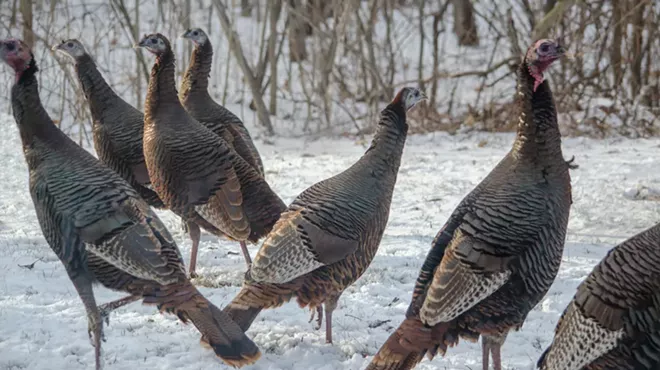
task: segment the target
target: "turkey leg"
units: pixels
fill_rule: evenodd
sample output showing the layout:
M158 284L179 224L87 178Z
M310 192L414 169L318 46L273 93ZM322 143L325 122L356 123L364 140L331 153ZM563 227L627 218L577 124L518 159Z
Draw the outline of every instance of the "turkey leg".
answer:
M323 320L323 308L321 304L314 309L313 307L311 310L311 316L308 322L311 323L314 319L316 316L316 324L314 328L315 330L319 330L321 328Z
M496 344L491 347L491 353L493 360L493 366L494 370L500 370L502 369L501 364L501 348L502 344Z
M489 344L488 342L483 335L482 340L482 369L484 370L489 370L490 350Z
M200 227L195 223L189 220L187 223L188 229L192 243L191 251L191 255L189 269L189 275L191 279L197 277L197 275L195 271L196 267L196 263L199 243L201 235Z
M503 334L489 335L482 335L482 366L483 370L489 370L489 357L492 356L493 362L493 370L501 370L501 347L506 339L508 332Z
M105 321L106 325L109 325L109 315L115 310L119 308L141 299L141 296L131 295L114 301L112 301L104 304L99 307L101 318Z
M324 303L325 314L326 328L326 343L331 344L333 343L332 334L332 314L336 307L338 302L339 296L330 296Z
M251 266L252 262L247 246L245 241L240 241L240 246L247 265L248 269L249 270Z
M95 349L95 370L101 370L101 341L105 341L103 330L103 322L93 294L92 281L86 276L75 271L70 271L67 267L67 271L83 303L87 314L88 326L88 333L91 343Z

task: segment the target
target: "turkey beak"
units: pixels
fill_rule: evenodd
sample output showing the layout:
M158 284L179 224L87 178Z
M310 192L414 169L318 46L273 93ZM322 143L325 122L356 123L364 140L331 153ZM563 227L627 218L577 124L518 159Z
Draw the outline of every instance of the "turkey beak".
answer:
M560 45L558 45L556 51L559 57L564 56L566 53L566 51L564 47Z
M561 43L559 39L556 40L555 57L558 59L563 57L566 56L570 57L567 52L567 51L563 45L561 45Z
M189 38L189 36L190 30L186 30L180 37L181 38Z
M51 51L55 51L54 52L60 49L61 45L62 44L56 44L52 46Z
M135 49L138 49L144 47L145 45L145 39L143 39L141 40L137 43L133 45L134 50Z

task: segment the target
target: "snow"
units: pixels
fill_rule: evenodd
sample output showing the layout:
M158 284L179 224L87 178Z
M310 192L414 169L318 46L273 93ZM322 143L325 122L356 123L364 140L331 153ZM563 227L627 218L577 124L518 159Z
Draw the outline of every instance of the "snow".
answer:
M262 351L262 360L245 369L362 369L404 316L417 274L433 238L462 197L476 185L508 150L513 138L511 134L479 134L451 136L443 133L409 137L394 195L389 222L378 253L367 272L342 295L334 317L334 345L325 344L323 330L315 331L308 321L309 311L301 309L294 303L263 312L248 332ZM0 157L3 161L0 197L0 369L88 369L93 363L93 350L87 338L84 309L63 268L42 237L27 188L27 171L16 126L11 116L0 115ZM555 324L578 284L613 245L657 222L660 206L657 202L631 200L623 196L627 189L653 183L660 167L657 155L660 139L646 140L612 139L606 140L564 139L564 153L567 158L575 154L580 168L572 171L573 199L568 238L560 272L550 292L529 315L521 331L510 334L503 348L504 368L509 369L530 369L544 348L550 343ZM134 303L113 313L105 330L104 361L108 369L188 369L229 368L198 343L199 335L193 327L183 325L173 317L159 314L155 308ZM276 137L271 145L256 143L264 159L268 181L287 203L308 186L346 168L362 154L366 144L349 138L308 140ZM219 306L225 306L239 289L245 266L237 244L204 234L198 264L202 293ZM480 345L462 342L443 358L421 362L419 369L463 369L480 367ZM187 260L191 242L181 232L178 219L166 211L161 213ZM96 301L101 304L123 295L97 286Z

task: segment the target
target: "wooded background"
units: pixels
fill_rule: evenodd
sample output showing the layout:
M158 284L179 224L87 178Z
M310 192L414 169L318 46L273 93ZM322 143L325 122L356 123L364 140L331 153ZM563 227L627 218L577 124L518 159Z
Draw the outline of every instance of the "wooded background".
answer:
M660 134L660 0L522 0L502 1L438 0L270 0L152 0L54 0L50 1L2 0L0 4L0 27L5 34L22 38L33 47L40 66L42 95L53 117L66 129L85 140L89 125L89 113L69 61L51 53L50 46L64 38L80 38L113 88L135 106L142 107L153 57L131 47L144 33L161 32L170 38L176 48L179 74L185 69L193 45L177 39L186 28L201 27L209 34L216 54L211 81L214 97L256 127L256 136L287 135L361 134L372 131L376 115L403 85L419 86L426 91L430 102L415 112L412 132L448 131L461 132L474 130L511 131L517 121L512 108L516 64L532 40L542 37L559 37L572 54L547 72L556 97L563 134L603 137L613 135L636 137ZM9 112L9 77L0 87L0 110Z

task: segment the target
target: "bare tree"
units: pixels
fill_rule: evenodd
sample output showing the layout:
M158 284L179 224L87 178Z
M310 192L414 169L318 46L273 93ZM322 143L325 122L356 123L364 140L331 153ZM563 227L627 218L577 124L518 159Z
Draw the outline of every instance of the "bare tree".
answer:
M338 46L343 37L348 20L355 7L353 6L357 2L351 1L334 0L333 4L336 26L332 34L329 47L324 53L324 57L321 61L321 77L318 89L319 94L323 97L324 116L327 124L330 124L331 118L330 78L332 73Z
M451 0L452 2L454 13L454 32L458 39L459 45L471 46L475 46L479 44L479 38L474 13L473 3L469 0Z
M268 134L279 128L271 126L271 114L283 118L277 124L301 127L304 133L349 131L369 132L382 105L400 86L415 85L430 89L429 109L417 110L417 118L424 118L422 126L411 125L411 130L463 129L506 130L514 126L511 91L516 66L526 46L538 37L560 37L572 54L548 72L562 120L564 133L603 136L615 133L632 136L646 136L660 133L660 69L655 62L660 55L659 1L651 0L514 0L507 2L456 0L369 0L361 1L285 0L265 1L247 0L158 0L152 5L144 0L99 2L93 0L37 2L22 0L6 0L0 8L0 27L8 35L20 35L34 46L41 67L42 99L64 130L72 130L83 142L88 134L87 106L71 72L71 64L42 50L59 38L81 38L111 86L135 105L142 106L148 66L142 55L129 47L140 38L140 25L148 18L153 29L174 38L194 20L205 25L217 51L214 61L222 67L212 69L213 86L224 103L237 93L242 95L231 102L244 102L237 114L243 116L249 103ZM191 44L185 42L185 47L175 49L179 72L189 58ZM233 17L247 14L250 7L253 17L241 20L241 34L234 31ZM452 47L457 39L461 45L482 45L478 51ZM214 23L220 20L225 38L214 33ZM6 86L0 85L0 96L7 96ZM6 100L0 100L0 109L8 110ZM145 14L153 8L153 16Z
M275 115L277 112L277 97L278 81L277 64L278 60L276 51L277 33L277 24L279 20L282 7L282 0L275 0L270 2L270 34L268 42L268 59L270 67L270 94L269 109L271 114Z
M253 8L253 4L251 0L241 0L241 16L244 17L251 17Z
M289 19L287 32L288 34L290 54L290 60L293 62L299 62L307 59L306 38L308 32L306 31L310 24L305 19L302 11L303 7L302 0L288 0L288 15Z
M548 11L544 17L536 26L533 33L534 34L533 38L537 39L547 37L551 29L555 26L562 20L564 16L578 0L560 0L554 2L554 6Z
M221 0L213 0L217 13L219 19L226 36L230 44L229 46L232 53L237 60L245 78L248 82L253 96L260 122L266 130L267 135L272 136L274 132L270 119L269 113L263 99L261 86L259 84L256 77L251 68L244 54L241 42L232 25L227 14L227 9Z
M20 0L20 9L23 22L23 39L26 43L32 47L34 47L34 41L35 43L33 28L33 15L32 0Z

